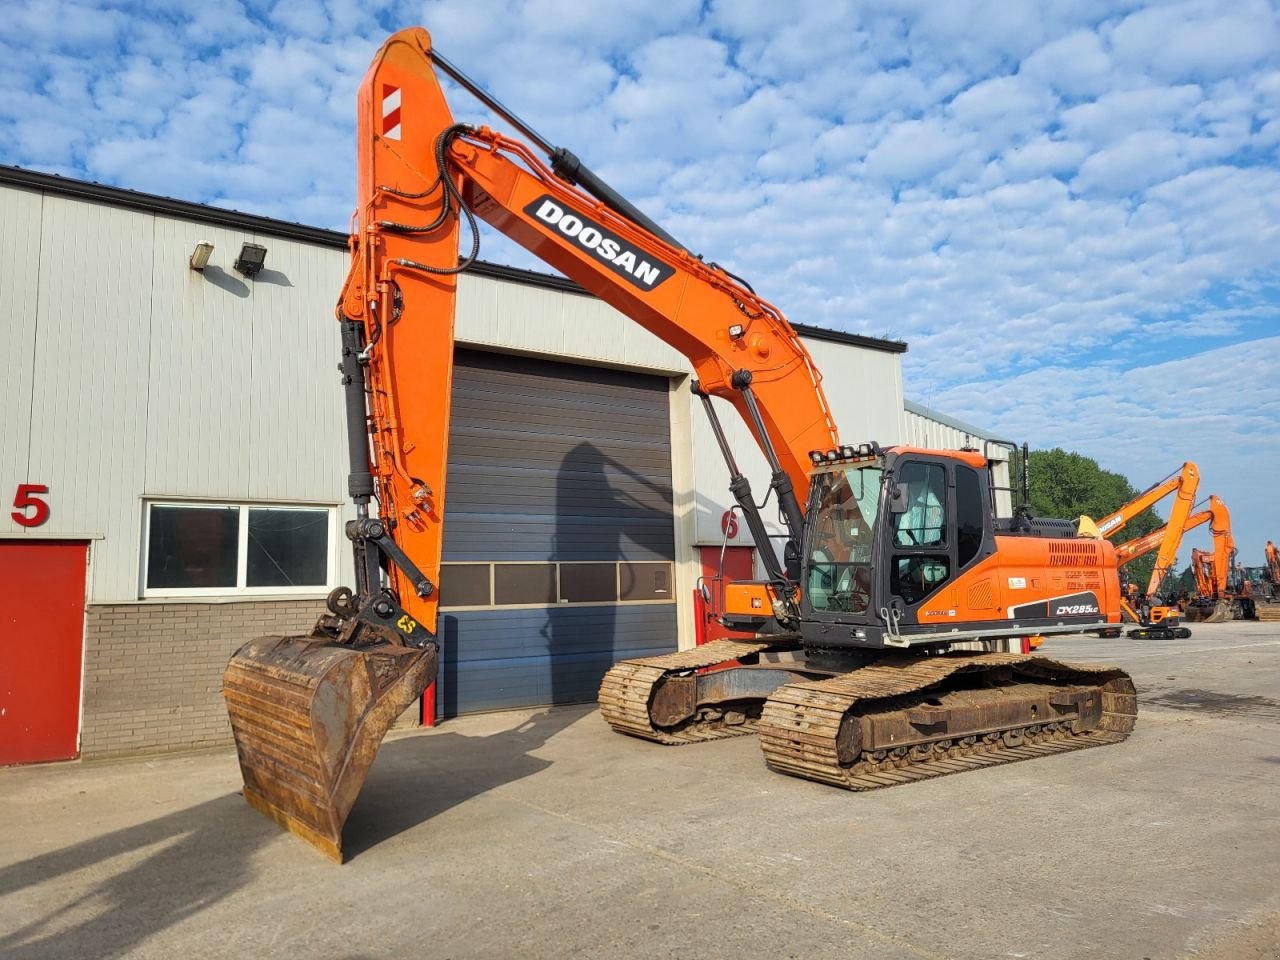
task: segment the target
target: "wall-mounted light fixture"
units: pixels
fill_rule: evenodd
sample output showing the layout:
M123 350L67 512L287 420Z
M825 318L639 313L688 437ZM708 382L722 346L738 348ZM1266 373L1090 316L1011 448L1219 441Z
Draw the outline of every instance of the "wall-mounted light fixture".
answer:
M242 245L239 256L232 266L239 272L252 280L263 268L267 251L266 247L256 244L247 242Z
M190 269L202 272L207 265L214 248L213 244L209 242L198 242L189 260Z

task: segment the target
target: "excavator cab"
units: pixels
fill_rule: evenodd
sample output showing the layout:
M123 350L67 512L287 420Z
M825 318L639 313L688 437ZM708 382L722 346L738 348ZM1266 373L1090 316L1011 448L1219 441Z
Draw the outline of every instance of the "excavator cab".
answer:
M875 443L814 454L803 549L802 635L826 647L904 646L898 630L931 623L934 603L981 560L995 553L996 524L986 459L973 451L945 452L902 447L883 450ZM953 623L963 618L954 601L947 605L947 620Z

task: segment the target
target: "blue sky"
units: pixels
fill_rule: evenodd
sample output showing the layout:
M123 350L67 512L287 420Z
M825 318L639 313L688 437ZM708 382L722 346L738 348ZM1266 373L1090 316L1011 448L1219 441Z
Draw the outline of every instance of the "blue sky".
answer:
M907 396L1041 447L1059 445L1096 458L1143 488L1191 458L1200 464L1203 489L1228 501L1244 563L1260 564L1264 539L1280 536L1280 359L1280 14L1270 2L873 2L485 0L111 3L10 0L0 35L0 162L342 229L353 205L354 91L374 51L390 30L422 23L443 52L554 141L570 147L687 245L741 274L796 321L909 341L903 369ZM499 238L487 237L482 257L538 267Z

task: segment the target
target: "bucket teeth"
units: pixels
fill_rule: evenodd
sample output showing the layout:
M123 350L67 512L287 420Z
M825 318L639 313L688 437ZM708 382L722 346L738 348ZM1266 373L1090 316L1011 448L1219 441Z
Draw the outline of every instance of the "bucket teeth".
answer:
M342 829L387 730L436 677L437 649L433 643L421 649L384 643L359 648L303 636L256 638L236 651L224 673L223 689L239 757L246 802L337 862L343 862Z

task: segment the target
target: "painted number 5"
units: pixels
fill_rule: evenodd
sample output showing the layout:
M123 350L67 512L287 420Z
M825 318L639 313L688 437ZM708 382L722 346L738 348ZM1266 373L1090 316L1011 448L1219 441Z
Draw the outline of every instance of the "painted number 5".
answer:
M31 528L40 526L48 520L50 515L50 505L41 497L48 494L49 486L42 484L19 484L13 503L15 509L11 514L12 520L23 527Z

